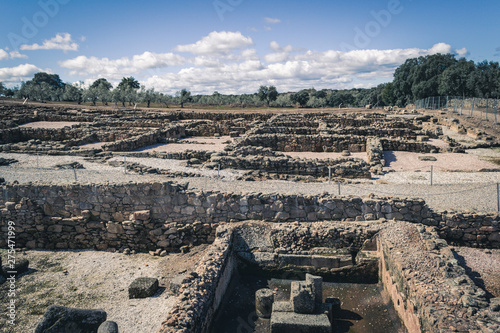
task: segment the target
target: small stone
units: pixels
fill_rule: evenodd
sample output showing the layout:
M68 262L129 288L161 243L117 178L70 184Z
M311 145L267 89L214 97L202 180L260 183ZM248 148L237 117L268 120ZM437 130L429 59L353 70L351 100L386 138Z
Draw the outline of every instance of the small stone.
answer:
M129 299L138 298L145 298L153 296L157 291L159 286L158 279L145 277L141 277L136 279L130 284L129 289Z

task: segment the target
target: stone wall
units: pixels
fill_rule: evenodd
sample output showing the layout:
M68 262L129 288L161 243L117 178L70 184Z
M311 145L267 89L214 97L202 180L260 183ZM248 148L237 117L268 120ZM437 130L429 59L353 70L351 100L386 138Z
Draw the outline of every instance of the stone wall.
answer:
M207 332L229 284L236 265L233 254L233 238L234 230L230 227L221 227L217 231L217 237L215 241L201 260L195 271L186 282L182 284L179 290L180 295L169 313L167 318L162 324L158 333L170 333Z
M274 222L313 221L368 221L382 218L402 220L436 226L441 235L452 242L480 247L500 248L499 215L469 215L432 213L422 199L402 199L390 197L373 198L341 197L328 194L318 195L247 194L193 191L186 191L183 185L167 182L160 183L76 185L3 185L0 189L2 196L0 203L3 229L9 219L15 221L20 231L17 241L21 246L34 245L30 241L37 239L35 246L45 248L93 248L107 243L111 247L136 246L134 240L139 234L148 249L156 247L167 248L180 245L177 240L167 242L176 227L171 224L193 225L182 230L187 236L179 240L183 243L202 243L209 240L215 223L254 220ZM134 212L147 210L148 218L134 218Z
M399 222L390 224L379 233L380 270L382 281L391 298L395 308L410 333L429 332L497 332L500 327L498 319L498 299L487 299L485 291L476 286L467 274L465 269L457 262L452 251L445 241L439 238L434 228L411 225L405 222Z
M166 129L161 128L159 129L155 129L147 133L138 135L137 136L117 141L103 145L102 148L105 151L132 151L137 149L143 147L155 144L166 138L179 138L185 136L185 126L176 125Z

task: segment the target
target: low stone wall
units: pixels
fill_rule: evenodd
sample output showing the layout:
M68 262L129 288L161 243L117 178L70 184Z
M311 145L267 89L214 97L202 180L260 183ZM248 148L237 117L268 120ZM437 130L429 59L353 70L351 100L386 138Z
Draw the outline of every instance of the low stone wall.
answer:
M500 248L499 215L469 215L432 213L422 199L401 199L390 197L373 198L341 197L327 194L319 195L246 194L194 191L186 191L184 186L168 182L160 183L82 185L4 185L0 187L2 228L6 227L6 221L11 220L17 222L21 231L16 239L21 247L36 239L35 247L57 247L70 246L91 248L109 242L109 246L131 246L137 234L141 235L149 247L168 247L172 244L158 243L169 238L170 223L189 224L197 223L195 229L203 225L203 234L189 232L189 237L181 238L181 242L205 242L211 232L205 224L251 220L275 222L312 221L368 221L382 218L402 220L436 226L441 235L452 242L479 247ZM130 219L134 212L149 210L149 219ZM110 238L108 225L120 231L122 227L125 233L116 233ZM49 235L54 230L59 230L57 237Z
M268 147L276 151L291 152L341 152L348 149L351 152L365 152L366 138L361 136L341 135L298 135L292 136L285 134L263 134L261 135L249 135L245 137L237 143L237 147L248 146L255 146Z
M222 227L217 230L217 238L200 261L196 268L195 272L191 273L189 280L182 284L179 290L180 295L177 299L167 318L162 324L158 333L170 333L207 332L229 284L236 265L233 253L233 228L229 227Z
M176 125L166 129L161 128L150 131L149 133L143 134L130 138L113 142L108 144L103 145L102 148L105 151L132 151L137 149L143 147L151 145L158 143L161 139L170 138L179 138L185 136L185 126Z
M451 245L463 245L473 247L481 247L500 248L500 214L474 214L452 213L438 213L433 214L433 218L424 220L421 222L427 225L436 226L439 234L442 238L447 240Z
M232 168L246 170L256 170L265 171L271 173L302 175L307 175L317 177L328 177L330 167L333 177L353 178L372 178L369 170L369 166L365 161L355 158L348 158L332 159L316 160L292 158L287 156L267 156L259 155L239 156L235 154L229 155L222 153L212 154L208 167L215 167L220 164L221 168Z

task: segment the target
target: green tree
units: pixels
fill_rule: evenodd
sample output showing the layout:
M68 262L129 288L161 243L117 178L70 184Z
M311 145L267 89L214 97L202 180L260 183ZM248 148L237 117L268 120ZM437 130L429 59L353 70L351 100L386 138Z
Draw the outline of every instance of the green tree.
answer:
M293 94L290 96L292 103L297 104L301 107L305 107L306 106L308 101L309 101L309 92L306 90L302 90L298 92Z
M385 105L395 105L397 100L395 94L394 88L394 84L391 82L385 85L383 89L381 94L381 98Z
M90 87L91 88L98 88L101 86L109 91L112 89L112 84L104 78L100 78L96 80L95 80ZM131 78L127 78L126 80L127 80ZM123 82L123 79L122 80Z
M2 82L0 82L0 96L5 95L6 89Z
M268 107L270 103L270 102L274 101L277 99L278 93L275 86L260 86L259 90L257 94L260 100L261 101L265 101L267 105Z
M122 90L126 90L128 88L134 89L138 89L140 88L140 84L133 76L125 78L125 76L118 85L117 88Z
M333 107L346 107L350 105L353 105L355 101L355 98L351 92L347 91L333 91L328 97L328 105L332 106Z
M474 94L473 90L468 88L468 84L469 78L474 71L476 67L473 61L468 61L464 58L462 58L457 61L457 63L443 71L438 80L438 91L439 95L448 96L472 96Z
M43 72L39 72L34 75L34 78L30 81L33 83L39 85L44 82L48 84L51 88L64 88L65 84L60 78L59 75L55 74L50 74Z
M184 107L184 103L189 102L190 102L192 98L191 96L191 92L186 89L179 90L181 91L176 92L176 96L180 105L181 109L182 108Z
M489 98L491 97L498 98L500 95L500 87L498 78L500 74L500 68L498 62L488 62L486 60L477 64L475 69L469 77L467 84L468 89L470 89L475 97Z
M83 91L81 87L82 86L77 86L69 84L68 83L65 87L64 91L63 98L66 101L71 101L76 102L79 104L81 104L83 96Z

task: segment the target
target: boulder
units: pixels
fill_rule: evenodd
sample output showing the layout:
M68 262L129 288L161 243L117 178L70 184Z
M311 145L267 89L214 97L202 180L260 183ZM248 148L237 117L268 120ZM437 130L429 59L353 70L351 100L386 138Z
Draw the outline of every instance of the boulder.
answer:
M158 281L159 280L155 278L141 277L136 279L130 284L129 289L129 299L138 298L145 298L153 296L157 291L159 286Z
M97 333L119 333L118 326L116 322L112 321L104 321L99 327Z
M35 329L35 333L58 333L63 332L86 333L95 333L101 324L106 321L107 315L105 311L101 310L79 309L65 307L56 305L48 307L41 321Z

